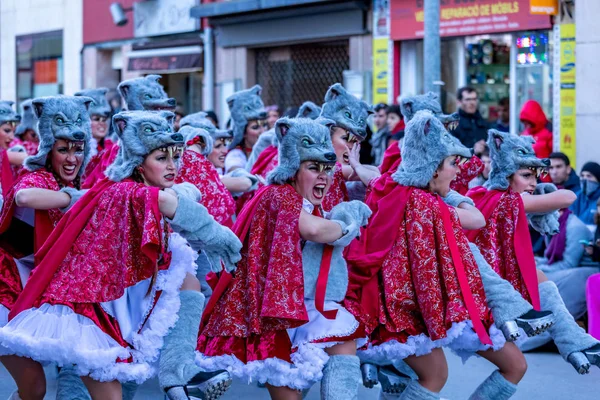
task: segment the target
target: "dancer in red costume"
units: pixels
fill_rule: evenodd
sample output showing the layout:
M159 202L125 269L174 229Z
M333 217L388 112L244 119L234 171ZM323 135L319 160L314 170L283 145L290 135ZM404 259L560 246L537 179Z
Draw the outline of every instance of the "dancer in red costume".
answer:
M498 274L511 283L516 290L537 309L550 310L554 314L555 324L548 330L564 359L571 363L578 372L583 374L588 372L591 364L600 366L600 342L588 335L575 322L570 314L566 309L555 284L536 268L528 227L528 218L533 221L540 218L547 218L551 221L536 222L533 226L557 226L556 217L553 213L560 209L568 207L575 199L573 192L566 190L558 190L551 184L536 184L541 171L549 166L549 159L540 160L536 157L533 147L533 138L526 136L520 137L490 129L487 144L490 149L491 169L489 178L483 187L473 188L468 194L486 218L487 223L484 228L466 233L470 240L476 244L487 261Z
M39 142L39 136L37 132L37 122L32 105L32 100L30 99L24 101L21 105L21 119L15 131L15 138L9 147L20 146L22 145L28 155L34 155L37 153Z
M323 377L322 399L356 399L360 372L355 339L365 339L358 321L340 305L346 292L347 270L341 253L344 247L355 238L360 226L366 222L369 214L367 207L359 202L343 203L333 209L328 219L323 218L321 203L331 181L331 171L336 158L330 139L331 122L284 118L278 121L275 128L279 141L279 163L269 176L269 185L261 189L246 206L236 222L234 230L243 241L242 258L234 277L226 275L221 278L208 305L199 339L197 362L205 369L226 369L240 378L267 383L272 399L300 399L300 390L308 388Z
M41 362L52 362L60 366L73 365L84 381L93 399L122 399L120 382L133 381L140 383L154 375L154 364L160 355L159 383L171 399L174 392L184 394L183 386L200 370L194 365L194 346L203 303L195 273L195 255L182 237L171 229L195 240L203 239L207 253L216 267L222 260L229 269L238 260L240 244L230 231L216 223L197 201L199 194L191 185L174 185L182 136L172 132L173 113L123 112L112 118L121 143L118 157L107 171L107 177L80 199L59 223L38 252L39 263L11 311L8 324L0 330L0 343L14 354Z
M474 208L467 210L447 206L442 199L450 190L450 182L455 178L461 158L470 156L470 152L446 131L442 123L430 111L419 111L407 125L402 151L402 164L392 176L384 175L385 184L371 194L368 201L373 213L370 223L362 232L360 240L351 245L346 255L350 268L349 302L354 301L353 311L358 318L367 316L371 342L369 348L358 353L362 361L385 365L404 358L420 379L410 382L400 399L437 399L447 377L447 366L441 347L447 346L460 353L477 352L500 368L474 393L474 398L483 393L495 395L481 398L505 399L512 395L526 368L524 357L513 343L506 344L503 335L492 324L491 312L487 305L480 274L461 226L480 227L485 223L482 217ZM453 141L453 145L447 146L444 141Z
M3 199L7 194L15 179L15 168L20 167L27 156L26 151L6 151L14 140L15 128L16 123L21 119L13 110L12 107L13 102L7 101L0 101L0 206L2 205Z

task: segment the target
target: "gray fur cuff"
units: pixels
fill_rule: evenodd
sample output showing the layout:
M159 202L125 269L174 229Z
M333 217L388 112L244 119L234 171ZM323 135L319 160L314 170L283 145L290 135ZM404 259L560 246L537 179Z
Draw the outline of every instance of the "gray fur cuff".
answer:
M260 181L256 175L253 175L244 169L240 168L237 169L231 172L230 176L233 177L243 177L248 178L251 182L251 186L249 190L248 188L248 191L252 191L256 190Z
M206 223L203 218L199 218L199 213L203 207L196 201L185 195L178 195L178 205L174 216L172 220L167 218L168 221L174 231L178 233L187 232L193 233Z
M65 207L60 209L61 212L66 213L87 191L87 189L82 190L78 190L75 188L69 187L65 187L60 190L60 191L69 195L71 199L69 204Z
M360 231L360 227L354 223L349 225L343 221L335 219L337 220L330 220L339 224L342 230L342 237L333 242L329 243L330 245L335 246L345 247L349 245L353 240L359 237Z
M462 195L456 191L454 190L450 190L450 192L443 199L446 204L451 206L453 207L457 207L462 203L466 203L472 206L474 206L474 204L473 200L468 197Z

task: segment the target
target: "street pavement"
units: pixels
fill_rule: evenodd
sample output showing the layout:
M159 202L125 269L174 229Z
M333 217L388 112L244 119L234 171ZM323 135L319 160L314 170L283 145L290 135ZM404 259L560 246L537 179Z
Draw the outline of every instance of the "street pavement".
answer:
M559 355L553 352L536 352L526 354L529 367L527 374L519 386L517 393L512 399L531 400L535 399L554 400L600 400L600 369L594 367L589 375L579 376L570 365L563 361ZM464 366L459 358L446 351L449 365L449 379L442 393L443 397L452 400L460 400L467 399L471 392L495 369L491 364L480 358L471 358ZM241 400L269 399L267 389L259 388L254 384L248 385L240 381L234 381L232 387L221 399L226 400L230 399ZM140 387L136 396L136 400L163 400L156 380L150 380ZM0 400L6 400L15 387L10 376L4 368L0 366ZM56 387L56 374L51 368L47 368L48 386L48 393L45 399L54 399ZM374 400L378 399L379 388L369 389L361 387L358 400ZM307 400L319 400L319 388L315 386L307 396Z

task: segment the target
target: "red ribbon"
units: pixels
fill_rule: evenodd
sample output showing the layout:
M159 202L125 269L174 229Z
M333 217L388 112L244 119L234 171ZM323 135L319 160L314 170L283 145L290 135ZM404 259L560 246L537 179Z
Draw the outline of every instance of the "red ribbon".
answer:
M481 342L484 344L492 345L493 344L481 320L479 312L475 303L465 271L454 233L451 228L452 224L448 207L443 201L440 196L437 196L438 204L440 209L448 243L456 273L466 307L472 321L473 327Z
M315 299L315 307L324 317L331 320L336 318L338 310L324 310L324 305L328 278L331 265L333 246L325 244L324 246L323 253L318 276L317 281ZM318 207L314 207L312 214L319 217L323 217Z
M205 145L202 138L199 136L195 136L194 138L186 142L186 146L191 146L197 144L201 146L202 147Z

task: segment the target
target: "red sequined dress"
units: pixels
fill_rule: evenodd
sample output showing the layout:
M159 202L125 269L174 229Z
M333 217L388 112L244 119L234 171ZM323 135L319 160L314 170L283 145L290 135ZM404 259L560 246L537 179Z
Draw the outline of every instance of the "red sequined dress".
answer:
M321 340L304 343L297 343L293 330L315 322L312 317L318 317L305 297L302 261L302 241L298 224L299 216L304 204L302 197L289 185L269 185L258 191L239 216L233 229L243 242L242 258L233 277L227 273L222 276L207 306L199 336L196 363L207 371L226 369L236 377L300 389L307 388L322 377L322 371L329 357L323 349L329 345L364 336L352 315L339 306L336 321L330 324ZM355 324L354 331L348 333L347 322L337 321L342 316L349 318ZM219 288L224 281L226 289L219 294ZM314 325L323 326L327 324L322 319ZM343 331L349 335L337 335L338 330Z
M0 331L0 340L12 353L29 357L37 361L68 365L73 364L80 375L89 375L97 381L135 381L140 383L153 376L164 337L176 321L179 307L179 289L187 273L195 273L195 260L197 256L178 234L171 234L158 209L158 188L127 180L117 183L104 179L85 194L61 220L37 254L40 260L9 315L9 322Z
M219 223L228 227L232 227L233 223L232 218L236 211L235 202L231 194L222 182L216 169L210 161L206 157L199 153L190 150L186 150L183 155L180 169L176 179L176 183L188 182L197 187L201 193L201 198L200 203L206 207L208 211L215 219Z

